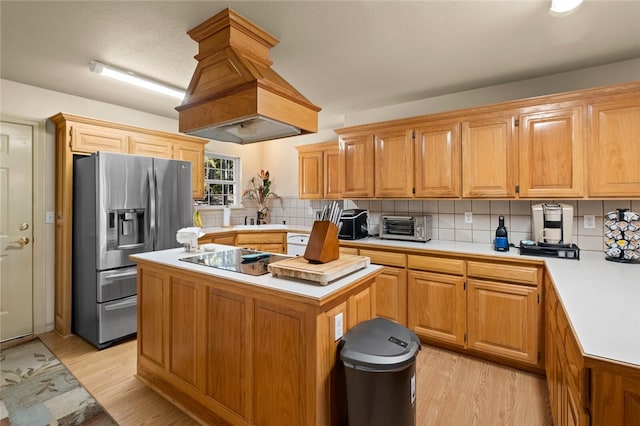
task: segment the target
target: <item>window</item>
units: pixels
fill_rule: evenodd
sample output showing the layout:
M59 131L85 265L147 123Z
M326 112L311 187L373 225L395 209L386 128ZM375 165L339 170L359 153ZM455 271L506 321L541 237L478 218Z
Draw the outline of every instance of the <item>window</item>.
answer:
M209 152L205 152L204 170L205 182L205 197L201 203L205 205L218 206L230 205L228 206L237 206L239 202L239 198L238 191L240 174L239 157L226 156Z

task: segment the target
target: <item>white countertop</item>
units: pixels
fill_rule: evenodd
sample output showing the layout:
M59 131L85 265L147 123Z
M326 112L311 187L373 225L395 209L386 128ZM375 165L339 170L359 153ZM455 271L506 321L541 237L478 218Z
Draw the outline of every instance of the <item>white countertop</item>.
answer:
M289 278L281 278L273 277L271 273L260 276L256 276L199 265L178 260L182 258L207 253L203 251L195 252L186 252L184 248L172 249L138 254L129 256L134 260L138 259L145 260L179 269L198 272L213 276L224 278L247 284L299 295L309 298L319 300L352 283L356 280L382 268L377 265L371 265L347 275L324 286L308 281ZM237 249L236 247L214 244L208 244L207 246L215 247L216 251L230 250Z
M530 256L521 256L518 249L513 247L507 252L495 252L491 244L435 240L424 243L390 240L382 240L372 237L354 241L346 240L342 242L374 247L383 246L440 251L472 255L481 255L519 259L527 258L544 262L554 282L561 302L576 333L577 338L585 355L618 361L640 367L640 264L625 264L606 261L603 252L580 251L580 260ZM229 228L204 228L202 232L222 232L230 230L257 229L281 229L291 232L305 232L307 228L300 226L276 225L262 225L251 227L238 226ZM321 287L316 289L319 294L323 291Z

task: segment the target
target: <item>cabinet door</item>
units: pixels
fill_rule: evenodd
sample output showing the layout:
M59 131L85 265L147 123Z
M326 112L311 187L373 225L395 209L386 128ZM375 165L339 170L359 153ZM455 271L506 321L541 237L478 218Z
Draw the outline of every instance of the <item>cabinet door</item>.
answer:
M164 138L147 136L139 135L141 136L133 136L129 137L129 154L148 156L159 158L171 159L173 155L172 149L173 145L172 141Z
M588 153L588 170L589 174L588 191L590 196L617 197L636 197L640 196L640 146L638 139L640 132L640 99L636 94L635 98L612 102L596 103L590 106Z
M339 174L340 166L340 158L338 145L335 148L324 150L324 161L323 168L324 174L323 178L324 188L324 199L339 199L341 198Z
M71 151L76 152L93 153L99 151L107 152L128 153L128 137L126 133L114 129L106 128L99 126L95 126L87 124L69 123L70 127L71 145Z
M371 287L367 287L367 288L351 296L347 300L347 329L350 329L359 323L370 319L373 317L372 310L372 304Z
M298 159L298 170L299 192L299 198L304 199L321 199L323 196L323 151L315 151L313 152L300 152Z
M204 198L204 145L197 143L189 143L181 142L176 144L174 150L174 159L189 161L192 163L192 174L193 178L192 197L195 199L200 199Z
M583 197L584 164L583 145L586 139L583 121L583 107L578 107L554 110L521 115L519 129L519 195L523 197Z
M137 331L138 349L138 356L151 361L159 367L164 368L167 360L166 346L167 332L165 321L158 321L157 318L168 318L165 311L169 277L157 271L138 267L138 279L137 306L140 326Z
M374 312L375 316L386 318L397 322L402 325L406 326L407 322L407 276L405 268L384 267L383 271L377 276L372 294L373 300Z
M415 129L414 150L414 175L415 197L460 197L461 136L460 135L460 123L436 123L426 126Z
M464 277L415 271L409 271L408 278L408 295L407 299L408 327L422 338L439 341L458 346L464 348L464 337L466 326L466 318L465 314L466 308L464 284Z
M374 196L374 157L373 136L369 134L352 136L350 134L340 138L339 146L340 154L340 186L343 198L365 198Z
M640 378L636 368L626 368L614 373L616 367L612 364L612 371L606 371L601 368L591 368L591 393L592 425L620 426L637 426L640 422Z
M375 197L413 197L413 191L412 134L412 130L402 129L385 130L375 133L374 140L375 153L374 157L375 171Z
M502 116L479 117L473 120L462 123L462 197L493 198L515 197L515 192L517 169L517 141L514 132L514 115Z
M519 285L469 279L468 284L468 348L535 365L538 365L538 349L539 305L537 299L537 288Z

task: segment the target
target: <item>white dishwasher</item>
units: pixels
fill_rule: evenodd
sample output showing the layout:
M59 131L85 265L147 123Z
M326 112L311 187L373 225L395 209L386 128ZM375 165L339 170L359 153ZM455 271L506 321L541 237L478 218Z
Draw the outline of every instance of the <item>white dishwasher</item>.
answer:
M303 256L305 252L309 237L309 234L287 233L287 254L295 256Z

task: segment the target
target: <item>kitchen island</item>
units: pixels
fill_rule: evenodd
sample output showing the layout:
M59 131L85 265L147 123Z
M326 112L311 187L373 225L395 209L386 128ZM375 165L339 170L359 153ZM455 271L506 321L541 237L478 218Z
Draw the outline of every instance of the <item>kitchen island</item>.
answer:
M345 413L341 368L336 368L340 327L345 332L358 322L371 318L371 287L382 268L373 264L323 286L300 280L277 278L270 275L252 276L185 262L178 259L197 254L178 249L132 255L138 266L138 344L137 375L144 382L197 420L206 424L315 425L339 424ZM230 246L213 245L216 251L233 250Z

